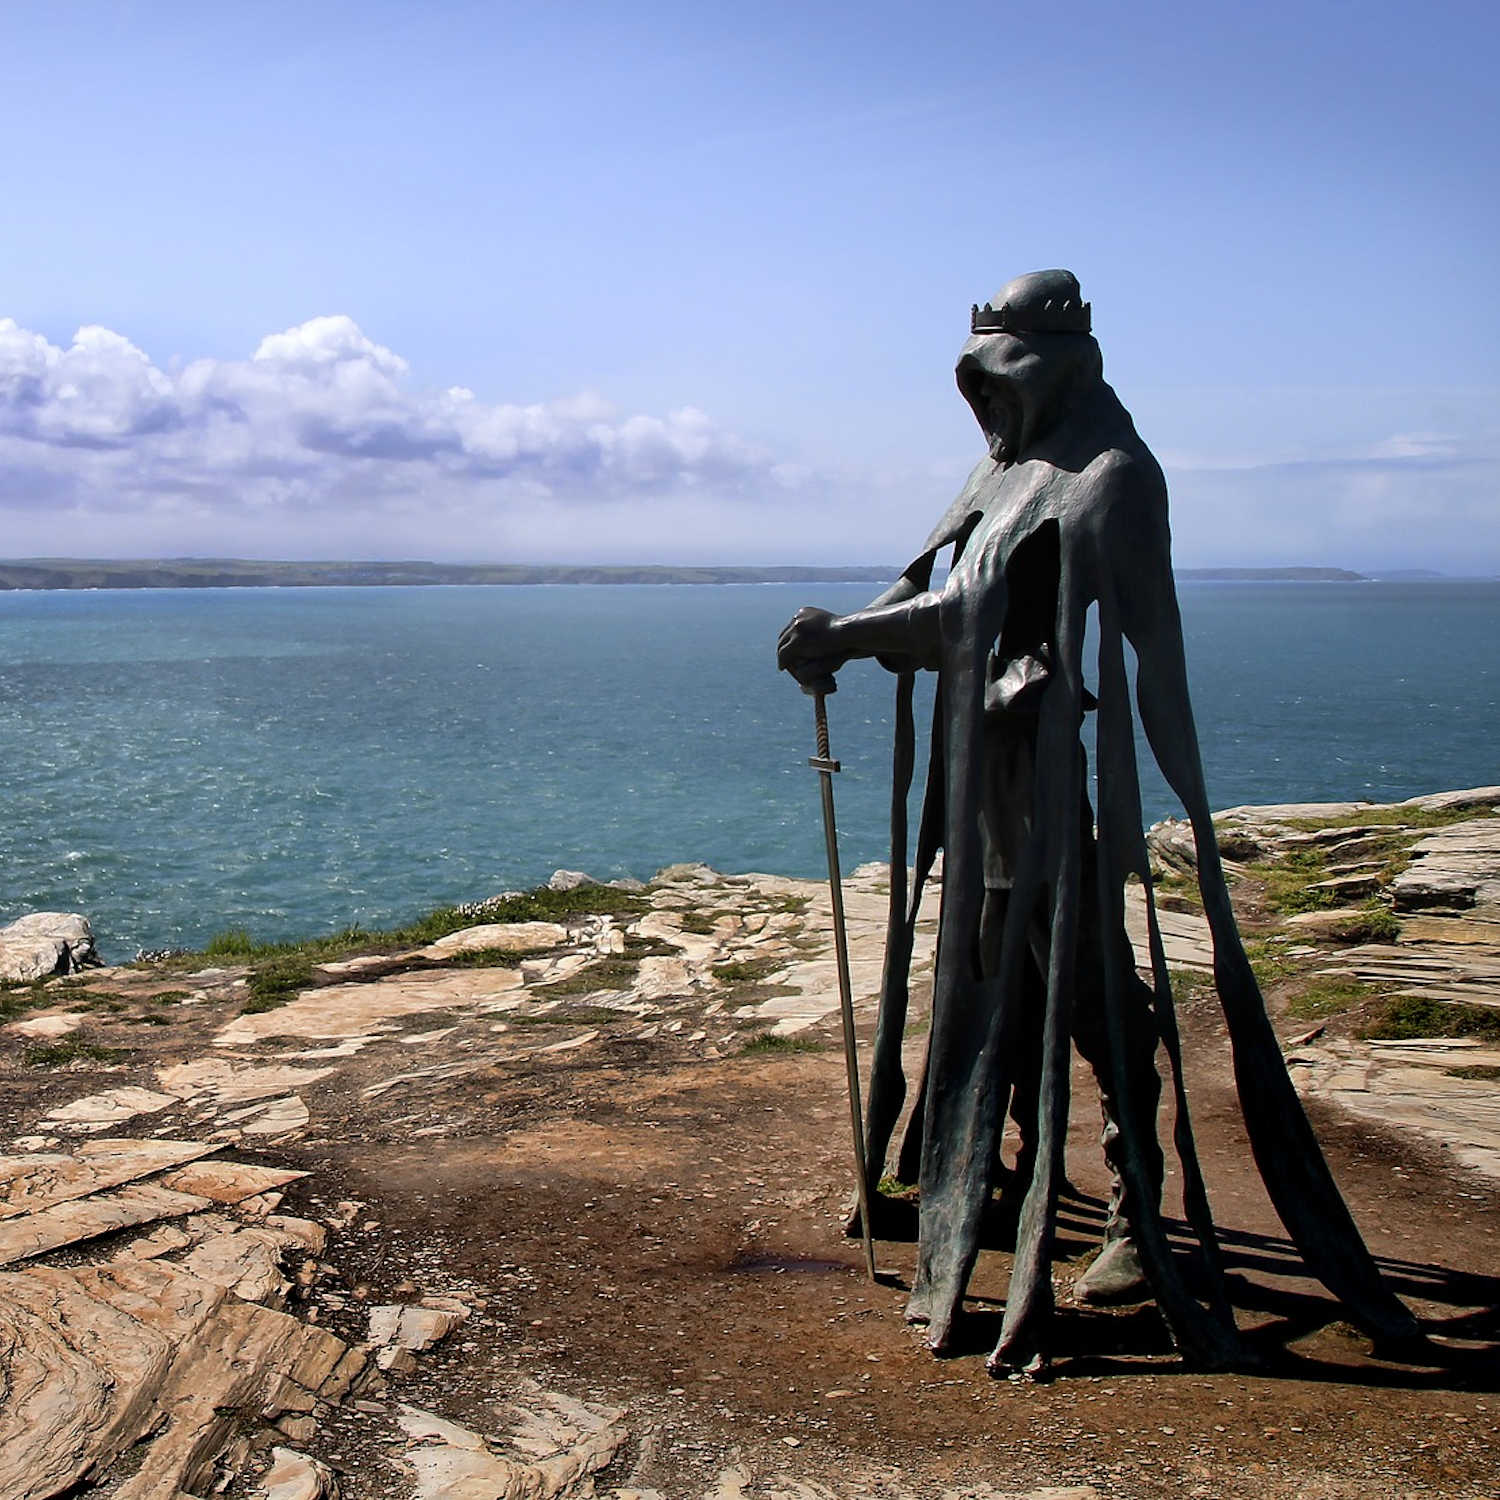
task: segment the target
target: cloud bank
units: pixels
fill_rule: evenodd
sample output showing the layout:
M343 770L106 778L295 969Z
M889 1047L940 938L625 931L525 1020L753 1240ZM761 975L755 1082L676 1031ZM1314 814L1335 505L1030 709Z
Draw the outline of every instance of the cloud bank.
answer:
M905 563L981 454L977 430L972 447L908 463L829 454L813 469L783 462L689 407L658 416L624 412L592 392L533 404L489 403L466 389L419 390L404 360L344 316L323 316L263 339L250 357L161 367L126 338L102 326L83 326L67 348L0 318L0 556L218 556L586 562ZM1146 430L1177 433L1159 448L1171 485L1176 558L1180 566L1318 564L1371 570L1413 565L1466 574L1500 574L1500 440L1485 393L1409 393L1321 392L1321 405L1299 393L1257 391L1207 405L1189 393L1158 401ZM1456 418L1448 429L1398 430L1402 414ZM880 433L881 447L900 451L901 435Z
M724 504L796 482L763 451L718 427L691 406L660 416L625 414L593 393L526 405L484 402L465 389L414 391L401 356L372 340L347 316L327 316L264 338L248 360L197 360L176 371L163 370L127 339L101 326L85 326L65 349L7 319L0 320L0 510L12 539L2 550L16 556L18 539L56 536L65 517L108 532L116 549L128 519L140 553L175 535L191 545L261 538L255 550L297 555L307 547L369 556L424 539L423 555L470 552L504 543L508 520L526 534L539 513L586 526L586 512L601 506ZM67 550L90 551L78 537Z

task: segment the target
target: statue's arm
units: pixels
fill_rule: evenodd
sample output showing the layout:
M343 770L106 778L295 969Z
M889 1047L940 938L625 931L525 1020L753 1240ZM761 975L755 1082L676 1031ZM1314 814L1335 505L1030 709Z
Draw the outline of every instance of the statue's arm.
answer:
M1101 547L1114 579L1121 626L1137 657L1136 694L1142 727L1162 774L1189 812L1207 805L1197 733L1191 705L1180 616L1172 570L1164 488L1153 463L1149 474L1132 474L1138 492L1114 512L1118 523Z
M777 655L778 666L803 682L829 674L852 659L878 656L887 664L909 670L936 667L938 656L938 596L905 577L865 608L842 616L817 608L800 609L780 634Z

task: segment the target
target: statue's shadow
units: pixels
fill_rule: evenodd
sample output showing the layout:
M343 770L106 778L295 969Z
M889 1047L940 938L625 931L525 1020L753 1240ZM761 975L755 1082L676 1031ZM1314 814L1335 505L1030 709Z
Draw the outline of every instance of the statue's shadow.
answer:
M1338 1301L1312 1277L1289 1238L1219 1227L1218 1244L1227 1287L1245 1341L1264 1375L1382 1387L1500 1391L1500 1278L1392 1257L1375 1257L1383 1278L1418 1316L1424 1338L1420 1345L1382 1351L1349 1322ZM1172 1356L1175 1346L1154 1302L1099 1309L1060 1298L1051 1335L1054 1374L1063 1376L1120 1375ZM1054 1257L1060 1291L1071 1277L1065 1263L1075 1262L1100 1245L1107 1213L1105 1202L1069 1187L1058 1206ZM1005 1307L1001 1299L970 1295L945 1353L957 1357L989 1354L998 1340ZM1195 1295L1207 1297L1208 1278L1201 1251L1185 1220L1165 1220L1180 1272ZM916 1203L882 1198L872 1205L872 1222L880 1239L913 1243L918 1235ZM1006 1256L1015 1250L1019 1204L1000 1195L985 1215L981 1248Z

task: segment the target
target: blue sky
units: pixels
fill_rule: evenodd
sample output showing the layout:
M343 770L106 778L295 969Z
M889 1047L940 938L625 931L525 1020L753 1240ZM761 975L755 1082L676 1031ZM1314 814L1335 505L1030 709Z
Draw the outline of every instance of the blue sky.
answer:
M1495 69L1500 12L1491 0L1386 3L895 4L461 3L0 3L0 161L7 214L0 238L0 555L402 556L543 561L904 562L983 449L950 375L970 306L1017 272L1062 264L1082 278L1111 380L1169 472L1178 564L1424 566L1455 573L1500 573L1500 184Z

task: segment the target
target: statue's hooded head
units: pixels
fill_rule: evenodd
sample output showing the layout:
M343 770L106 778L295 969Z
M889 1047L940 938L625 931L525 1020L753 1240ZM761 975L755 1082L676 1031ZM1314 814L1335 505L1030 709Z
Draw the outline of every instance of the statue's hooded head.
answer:
M986 306L972 309L971 334L955 369L958 385L984 430L993 459L1006 464L1018 459L1066 413L1085 390L1102 376L1102 359L1091 333L1091 310L1073 273L1060 269L1029 273L1011 280Z

